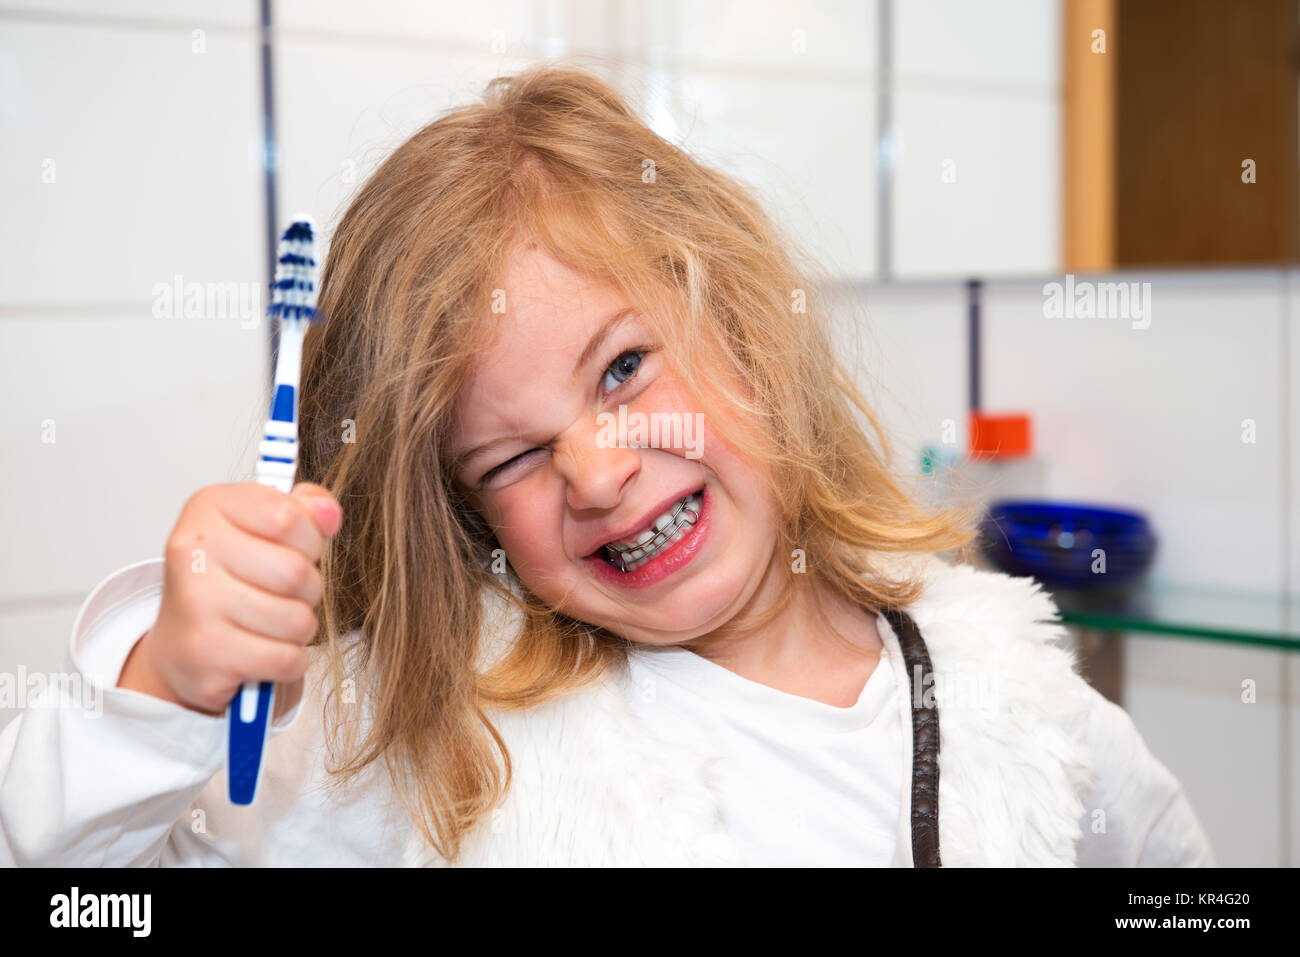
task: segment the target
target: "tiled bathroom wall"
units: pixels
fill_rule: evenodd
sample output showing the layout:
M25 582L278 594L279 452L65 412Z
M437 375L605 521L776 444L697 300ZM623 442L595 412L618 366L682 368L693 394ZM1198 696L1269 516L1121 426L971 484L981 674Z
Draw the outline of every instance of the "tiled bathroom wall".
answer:
M0 355L7 398L3 421L2 522L7 543L0 556L0 667L50 671L61 665L74 614L91 587L116 567L160 553L168 531L189 494L202 485L247 475L265 407L268 335L259 310L242 319L236 298L219 311L161 291L228 284L265 296L265 258L258 52L254 3L157 2L113 4L87 2L0 3Z
M1300 281L1279 271L1163 272L1121 278L1152 282L1152 324L1139 331L1118 320L1046 320L1041 290L1059 260L1059 4L907 0L882 7L874 0L767 4L761 17L744 0L499 0L475 3L275 0L272 39L277 132L275 221L308 210L328 226L386 152L441 110L474 97L489 78L546 56L579 54L622 84L660 133L747 182L834 282L841 346L909 467L952 420L963 445L967 406L964 278L984 277L984 397L987 410L1030 411L1050 493L1146 509L1162 535L1157 576L1209 587L1300 590L1300 489L1295 455L1300 426ZM267 330L258 317L185 308L168 286L266 288L260 8L253 0L0 0L0 370L10 395L4 427L3 524L10 545L0 556L0 668L58 669L74 614L90 588L122 564L157 555L186 497L204 484L248 477L266 401ZM1129 635L1126 704L1152 751L1183 781L1224 865L1300 862L1300 709L1300 655ZM893 149L877 150L882 103L895 120ZM1241 704L1240 682L1257 680L1258 703ZM1256 442L1241 442L1242 420L1255 421ZM880 62L883 21L892 60Z

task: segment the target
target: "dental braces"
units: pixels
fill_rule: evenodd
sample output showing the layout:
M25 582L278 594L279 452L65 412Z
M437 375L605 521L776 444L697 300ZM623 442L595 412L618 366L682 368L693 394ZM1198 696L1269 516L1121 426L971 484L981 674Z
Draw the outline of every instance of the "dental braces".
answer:
M689 506L686 501L680 501L675 504L671 513L671 520L667 528L658 531L652 539L643 544L628 546L620 550L616 546L612 546L618 553L619 570L625 573L629 570L625 555L634 550L642 550L662 547L671 536L683 530L677 526L677 521L683 511L687 512L691 517L685 521L687 527L693 526L699 520L699 512ZM645 559L643 555L638 561Z

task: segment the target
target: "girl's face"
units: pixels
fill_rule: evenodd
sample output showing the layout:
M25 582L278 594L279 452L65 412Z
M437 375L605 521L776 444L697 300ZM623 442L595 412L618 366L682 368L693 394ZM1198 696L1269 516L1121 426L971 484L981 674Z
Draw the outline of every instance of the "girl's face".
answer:
M690 401L645 323L613 287L591 283L534 246L514 251L504 281L505 313L489 318L500 326L489 349L478 359L469 380L455 434L456 454L499 439L500 443L467 459L455 479L494 531L512 567L527 587L559 612L642 643L684 643L722 626L753 598L776 556L775 508L765 483L741 454L715 434L707 418ZM702 488L704 499L699 521L642 567L625 574L604 561L599 545L634 538L675 502ZM654 424L660 425L637 434L636 422ZM685 428L663 427L675 420Z

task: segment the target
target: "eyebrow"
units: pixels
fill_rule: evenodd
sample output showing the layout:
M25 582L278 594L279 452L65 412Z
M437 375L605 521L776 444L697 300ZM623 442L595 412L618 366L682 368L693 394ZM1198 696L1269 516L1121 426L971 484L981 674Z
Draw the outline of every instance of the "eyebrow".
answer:
M570 383L574 382L595 357L610 334L626 317L635 311L632 307L623 307L605 318L598 329L590 338L576 362L570 377ZM452 475L456 474L471 462L484 454L504 445L517 441L520 437L519 432L500 436L478 444L454 457L452 467Z
M616 326L633 311L631 307L625 307L608 316L590 339L576 363L570 377L570 382L575 382L579 375L594 358L606 339Z

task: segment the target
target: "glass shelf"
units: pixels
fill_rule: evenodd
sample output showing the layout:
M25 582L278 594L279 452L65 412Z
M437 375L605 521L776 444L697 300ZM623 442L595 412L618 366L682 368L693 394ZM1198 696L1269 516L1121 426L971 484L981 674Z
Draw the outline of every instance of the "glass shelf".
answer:
M1125 592L1092 589L1048 588L1065 623L1109 631L1141 632L1160 636L1231 642L1288 650L1300 650L1300 595L1277 592L1250 592L1144 581Z

